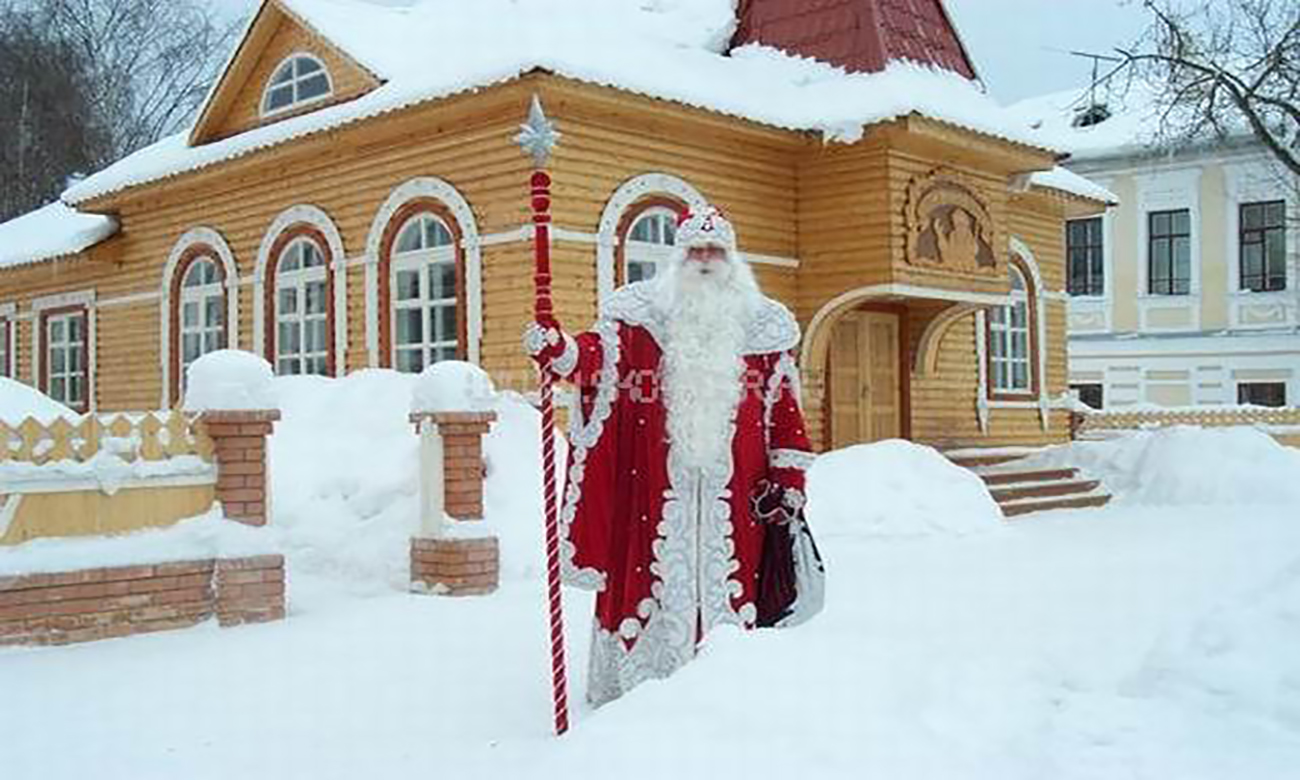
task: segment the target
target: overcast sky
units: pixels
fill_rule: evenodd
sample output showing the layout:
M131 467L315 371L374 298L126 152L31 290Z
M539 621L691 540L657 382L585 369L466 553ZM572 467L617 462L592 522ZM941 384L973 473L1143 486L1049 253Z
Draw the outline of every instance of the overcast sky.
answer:
M1138 0L944 0L981 75L992 94L1003 104L1033 96L1087 85L1091 70L1091 61L1067 54L1071 50L1107 53L1138 38L1146 22ZM234 16L253 10L258 0L211 0L215 5Z

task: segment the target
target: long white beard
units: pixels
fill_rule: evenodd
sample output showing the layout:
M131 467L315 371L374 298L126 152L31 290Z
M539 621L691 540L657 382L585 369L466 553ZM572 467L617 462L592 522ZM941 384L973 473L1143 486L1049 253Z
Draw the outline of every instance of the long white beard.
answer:
M728 275L701 276L682 271L668 274L661 281L662 302L669 313L664 356L664 387L669 438L678 457L689 467L703 467L717 462L732 444L735 412L742 395L745 364L742 354L747 327L760 295L748 268L733 267Z

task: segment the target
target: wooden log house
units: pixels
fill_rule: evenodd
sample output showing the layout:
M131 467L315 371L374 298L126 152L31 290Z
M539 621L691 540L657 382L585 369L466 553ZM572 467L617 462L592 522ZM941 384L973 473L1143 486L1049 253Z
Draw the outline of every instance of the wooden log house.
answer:
M1057 404L1067 389L1063 223L1105 209L1105 191L1055 167L1061 155L1005 128L940 2L746 0L724 51L694 51L704 83L714 71L736 79L729 89L675 90L667 77L621 78L629 66L614 58L603 77L599 51L581 52L583 68L524 58L511 72L467 73L423 83L421 73L456 68L401 42L417 40L421 8L394 10L355 0L264 0L189 132L160 142L71 187L53 208L79 220L102 214L104 236L33 255L12 246L15 223L0 228L0 370L77 408L101 410L172 408L182 396L184 366L205 351L229 345L265 355L279 373L338 374L373 367L411 371L450 357L478 362L503 383L519 388L533 374L519 343L532 297L527 160L512 139L536 94L563 135L553 161L555 301L560 319L575 331L593 320L601 298L625 281L649 276L671 242L675 214L708 201L727 211L764 290L791 308L801 323L804 402L814 440L824 449L897 436L945 446L1034 445L1068 437L1067 412ZM774 83L772 96L737 95L760 65L817 71L812 87ZM800 121L781 96L822 88L826 116ZM850 133L833 130L861 115ZM974 102L984 111L949 109Z

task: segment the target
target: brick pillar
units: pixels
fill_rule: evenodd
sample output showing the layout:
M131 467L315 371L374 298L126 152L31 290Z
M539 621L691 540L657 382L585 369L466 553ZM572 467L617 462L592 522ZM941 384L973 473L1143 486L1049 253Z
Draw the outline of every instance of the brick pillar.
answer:
M418 425L420 419L427 417L435 423L443 442L444 510L448 515L463 521L481 520L483 516L483 496L484 470L482 450L482 436L487 433L497 416L495 412L430 412L413 414L410 419Z
M410 549L411 588L414 592L456 596L483 595L495 591L499 583L499 542L494 535L470 538L462 530L453 538L413 537ZM496 419L495 412L430 412L413 414L410 419L418 425L421 419L430 419L436 426L442 440L444 512L457 520L472 524L483 519L484 469L481 439Z
M495 536L472 539L429 539L417 537L412 539L410 554L411 579L412 591L454 596L485 595L496 590L499 583L499 543Z
M271 434L274 422L281 418L278 410L254 411L205 411L201 419L207 433L214 443L218 477L216 496L221 503L227 517L249 525L261 526L266 524L269 514L266 445L267 437Z

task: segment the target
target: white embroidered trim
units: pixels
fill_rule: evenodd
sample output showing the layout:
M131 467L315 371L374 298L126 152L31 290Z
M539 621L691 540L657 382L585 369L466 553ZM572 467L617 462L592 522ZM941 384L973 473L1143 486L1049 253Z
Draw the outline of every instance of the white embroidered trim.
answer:
M577 568L575 563L576 547L569 535L581 495L588 451L599 442L606 421L610 415L618 387L617 367L620 355L619 323L601 318L592 328L600 338L602 349L602 364L590 420L584 422L577 413L573 416L570 427L571 461L560 518L561 560L561 578L565 583L586 589L601 591L605 589L607 575L593 568Z
M561 334L565 345L563 352L559 357L555 358L551 365L552 372L561 377L566 377L572 374L578 363L579 355L576 340L567 334Z
M654 279L626 285L618 289L605 300L601 308L601 317L645 327L660 345L664 344L668 316L655 305L653 291ZM764 297L762 305L748 325L742 354L753 355L787 351L796 347L800 340L800 331L796 320L787 308L774 300Z
M807 470L816 459L816 455L806 451L790 449L774 449L770 451L769 462L770 467L776 469L788 468L802 470Z
M523 345L526 351L531 357L535 357L543 352L548 346L558 343L560 336L559 332L553 328L547 328L536 322L530 322L525 329L523 339Z
M770 436L773 414L776 405L780 400L783 385L788 382L796 404L801 406L801 390L797 365L790 352L782 352L773 368L773 373L769 378L764 399L764 429L765 445L770 447Z
M625 619L615 632L604 631L598 623L594 626L588 684L588 699L597 705L610 701L647 679L666 677L694 657L697 637L720 625L754 626L758 611L752 602L734 608L733 601L744 593L743 584L734 576L741 566L736 558L729 484L735 471L730 447L724 448L717 459L703 468L685 465L678 450L670 443L667 451L669 483L657 532L659 537L652 543L651 596L638 603L637 616ZM590 424L574 435L574 470L570 476L570 486L578 486L582 475L576 468L585 461L586 452L600 437L613 395L612 377L617 364L617 331L601 331L605 362ZM569 488L561 523L571 524L580 488ZM735 415L744 394L739 386L730 422L732 439L735 433ZM602 319L597 328L611 328L610 321ZM609 390L609 401L601 405L605 391Z
M786 488L783 493L782 502L784 506L796 514L802 510L806 504L806 498L803 492L795 488Z

